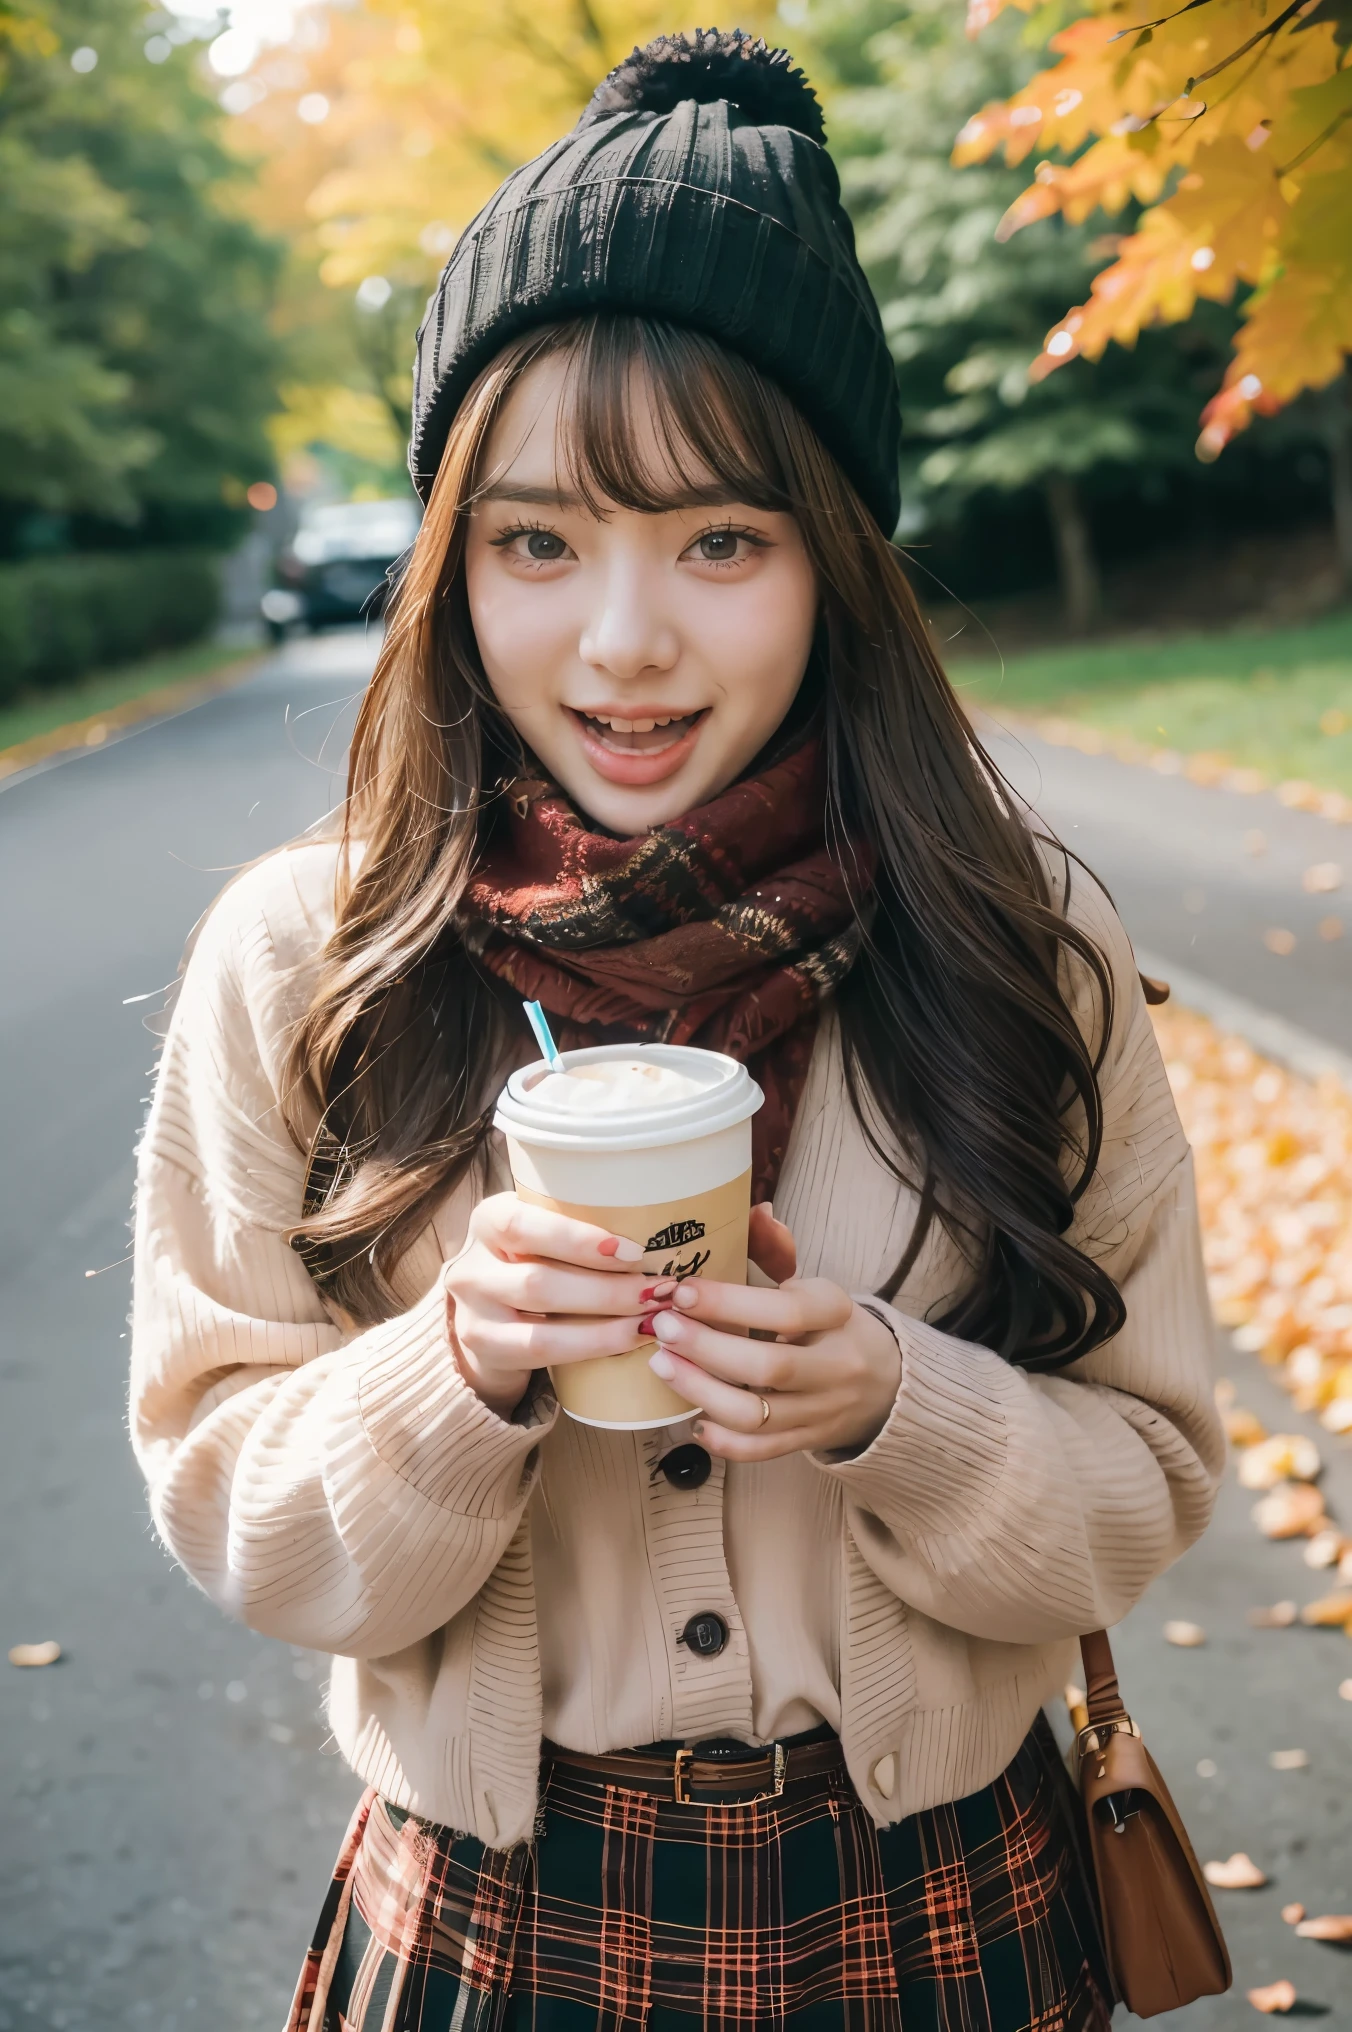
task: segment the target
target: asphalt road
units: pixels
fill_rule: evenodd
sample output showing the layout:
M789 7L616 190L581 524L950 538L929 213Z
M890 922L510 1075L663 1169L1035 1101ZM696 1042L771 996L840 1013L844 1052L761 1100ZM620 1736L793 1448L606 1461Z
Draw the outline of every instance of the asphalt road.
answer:
M1286 809L1271 795L1247 796L1051 744L1022 728L1015 732L986 728L989 751L1016 789L1047 817L1065 844L1079 853L1105 882L1137 944L1292 1023L1341 1050L1352 1050L1352 830L1315 815ZM1348 890L1308 893L1301 885L1307 870L1332 863L1347 871ZM1269 932L1288 932L1296 944L1283 956L1264 943ZM1333 940L1319 936L1320 922L1341 916L1347 929Z
M172 979L186 931L231 869L298 831L330 806L353 697L370 663L360 637L332 636L291 647L247 685L179 717L10 784L0 795L0 1042L6 1134L0 1154L0 1535L0 1645L56 1636L66 1657L49 1671L0 1670L0 2032L32 2027L226 2032L278 2026L357 1785L325 1745L318 1709L324 1661L229 1626L174 1568L152 1538L123 1423L130 1161L154 1048L134 1001ZM1247 1629L1251 1603L1321 1591L1293 1550L1259 1542L1232 1483L1213 1530L1127 1621L1118 1647L1124 1682L1206 1856L1245 1848L1274 1875L1272 1889L1225 1901L1241 1992L1184 2015L1197 2032L1253 2023L1242 1987L1289 1974L1307 2013L1352 2026L1352 1965L1334 1951L1294 1940L1278 1913L1288 1898L1321 1913L1352 1905L1348 1791L1352 1706L1336 1696L1352 1652L1340 1636ZM1308 937L1300 869L1338 853L1332 828L1220 796L1051 749L1001 755L1012 773L1040 770L1048 815L1109 881L1138 940L1345 1044L1352 1024L1338 993L1345 950ZM1294 1415L1250 1363L1225 1355L1248 1403L1290 1426ZM1204 1650L1170 1650L1159 1631L1170 1615L1203 1622L1211 1638ZM1276 914L1299 935L1291 958L1270 964L1260 937ZM1332 1497L1352 1519L1347 1449L1332 1467ZM1238 833L1259 826L1271 835L1266 859L1234 851ZM1271 1750L1306 1748L1308 1769L1274 1773Z

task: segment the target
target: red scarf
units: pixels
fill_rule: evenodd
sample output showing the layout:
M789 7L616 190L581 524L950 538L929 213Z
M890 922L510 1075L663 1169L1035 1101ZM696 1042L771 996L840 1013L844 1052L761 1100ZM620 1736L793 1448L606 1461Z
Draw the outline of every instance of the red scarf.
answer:
M805 1082L822 1000L847 972L858 950L859 934L849 883L825 842L826 780L821 741L816 737L677 820L627 841L590 830L560 790L524 779L510 788L510 820L468 887L460 923L468 944L521 998L542 1003L562 1049L633 1040L691 1044L729 1054L746 1064L766 1095L753 1124L753 1192L756 1199L772 1196ZM867 887L872 863L860 852L855 893Z

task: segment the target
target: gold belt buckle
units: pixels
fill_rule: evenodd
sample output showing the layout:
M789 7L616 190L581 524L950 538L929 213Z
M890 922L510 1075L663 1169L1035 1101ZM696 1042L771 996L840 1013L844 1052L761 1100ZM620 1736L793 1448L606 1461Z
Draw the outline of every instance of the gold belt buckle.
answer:
M694 1759L694 1752L686 1747L675 1752L673 1778L673 1795L675 1803L683 1805L695 1804L689 1796L689 1772ZM776 1742L771 1747L773 1751L773 1784L770 1790L753 1795L749 1800L736 1803L753 1804L780 1797L784 1789L787 1773L787 1751L782 1743Z

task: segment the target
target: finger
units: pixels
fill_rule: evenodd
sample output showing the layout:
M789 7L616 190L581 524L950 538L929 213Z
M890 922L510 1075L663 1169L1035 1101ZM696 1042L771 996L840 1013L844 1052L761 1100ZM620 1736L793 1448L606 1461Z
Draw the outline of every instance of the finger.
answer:
M761 1391L798 1391L816 1386L820 1378L821 1359L812 1344L751 1340L664 1310L657 1313L652 1322L661 1353L677 1356L731 1385Z
M778 1285L796 1276L797 1262L796 1245L791 1230L775 1218L770 1201L765 1201L752 1208L748 1236L748 1257L755 1266Z
M681 1282L671 1302L681 1315L731 1328L757 1329L792 1337L838 1330L848 1322L854 1303L840 1287L826 1279L794 1280L774 1289L690 1278Z
M694 1363L675 1357L663 1348L649 1364L681 1396L698 1408L710 1427L744 1436L770 1437L779 1427L824 1426L838 1408L830 1398L809 1393L765 1394L726 1383Z
M652 1344L641 1318L577 1320L532 1319L504 1312L500 1317L485 1312L464 1323L457 1321L457 1338L485 1365L532 1369L626 1353L645 1342Z
M691 1430L709 1453L731 1462L748 1463L766 1461L821 1446L822 1441L810 1426L802 1426L776 1431L768 1427L761 1433L746 1433L722 1426L706 1417L692 1424Z
M620 1316L637 1314L670 1301L677 1287L673 1279L655 1281L641 1273L616 1276L565 1267L548 1261L503 1259L484 1249L456 1282L462 1290L514 1311L544 1315Z
M588 1268L631 1273L644 1254L640 1245L600 1227L520 1200L513 1194L503 1193L481 1202L471 1222L477 1238L499 1255L537 1257Z

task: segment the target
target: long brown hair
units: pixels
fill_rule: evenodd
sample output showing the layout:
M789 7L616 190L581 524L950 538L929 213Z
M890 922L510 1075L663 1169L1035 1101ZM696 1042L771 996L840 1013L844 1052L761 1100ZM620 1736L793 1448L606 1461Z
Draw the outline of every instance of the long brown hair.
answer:
M770 381L707 337L654 321L602 313L530 333L507 347L479 377L457 416L359 715L351 755L335 928L290 1051L286 1112L322 1190L292 1237L337 1305L358 1321L396 1310L389 1272L436 1204L485 1150L491 1100L508 1064L527 1055L524 1019L464 947L455 917L471 869L503 807L502 786L525 760L489 689L474 643L463 570L466 519L483 484L486 439L510 392L535 360L561 353L568 366L560 456L583 499L646 511L735 499L794 514L821 584L821 624L797 712L819 717L829 765L828 835L843 857L862 838L876 857L859 958L837 997L849 1094L879 1159L921 1194L916 1228L887 1288L898 1289L937 1216L961 1244L971 1275L939 1323L1031 1368L1060 1366L1119 1330L1126 1313L1114 1282L1065 1237L1099 1154L1103 1118L1095 1070L1112 1022L1111 978L1096 947L1053 900L1041 846L980 748L930 645L900 558L804 419ZM1097 1056L1079 1030L1057 977L1063 947L1088 970L1098 998ZM658 421L660 471L637 449L636 402Z

